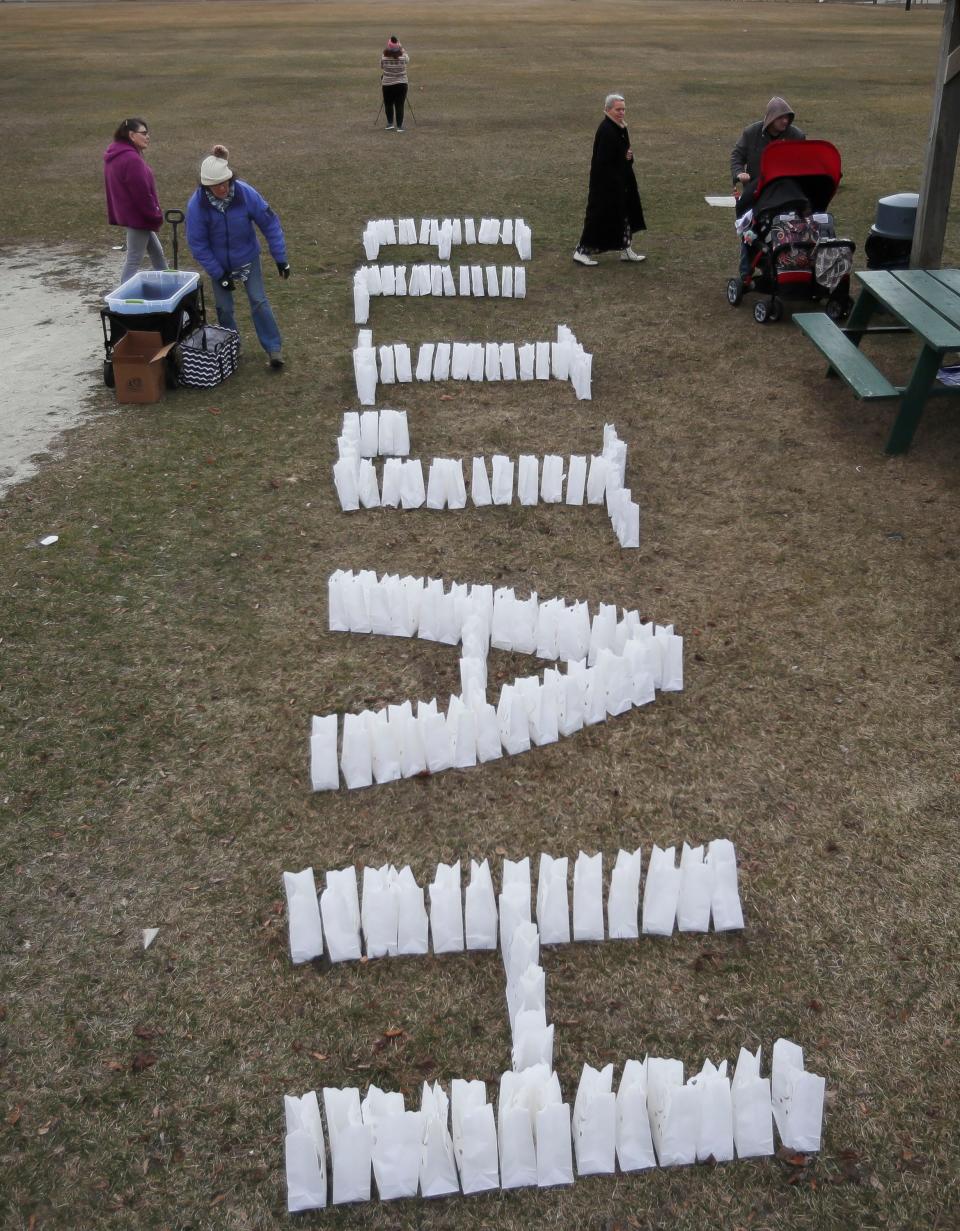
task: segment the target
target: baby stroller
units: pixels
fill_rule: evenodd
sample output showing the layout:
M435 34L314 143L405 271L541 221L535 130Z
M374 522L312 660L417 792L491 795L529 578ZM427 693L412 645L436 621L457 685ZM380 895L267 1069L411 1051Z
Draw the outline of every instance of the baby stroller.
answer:
M725 290L730 306L738 306L747 291L766 296L754 304L754 319L761 324L781 319L784 299L823 302L827 313L836 322L845 318L853 305L849 288L855 245L850 239L837 239L831 214L827 210L841 179L841 160L837 148L827 141L775 142L763 150L759 177L743 191L737 206L737 229L749 254L750 274L730 279Z

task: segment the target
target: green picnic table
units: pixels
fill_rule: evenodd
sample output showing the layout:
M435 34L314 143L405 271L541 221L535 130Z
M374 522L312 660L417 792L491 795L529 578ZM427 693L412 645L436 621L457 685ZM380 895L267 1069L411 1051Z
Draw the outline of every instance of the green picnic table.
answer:
M960 269L933 270L868 271L857 274L862 286L845 328L840 328L824 313L799 313L792 319L829 361L828 375L839 375L862 400L896 400L900 405L885 447L887 453L897 454L908 450L928 398L935 396L960 396L960 387L937 385L937 374L948 354L960 351ZM920 341L920 348L908 383L902 387L892 384L858 348L864 334L911 333ZM898 324L870 325L878 310L893 316Z

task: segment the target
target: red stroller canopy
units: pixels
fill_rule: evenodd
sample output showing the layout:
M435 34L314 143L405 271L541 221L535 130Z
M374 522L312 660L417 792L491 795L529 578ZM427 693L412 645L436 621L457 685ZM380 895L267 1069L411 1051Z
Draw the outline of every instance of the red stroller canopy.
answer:
M796 182L803 190L815 210L823 210L833 198L842 175L840 152L831 142L817 140L804 141L774 141L763 150L759 175L753 199L761 209L760 197L763 191L778 180L787 178Z

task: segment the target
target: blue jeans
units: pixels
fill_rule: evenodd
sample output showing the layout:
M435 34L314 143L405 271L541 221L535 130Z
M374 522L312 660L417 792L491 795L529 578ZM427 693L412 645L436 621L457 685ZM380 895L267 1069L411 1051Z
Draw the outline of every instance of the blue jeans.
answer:
M281 335L266 295L259 255L254 258L245 286L255 330L260 344L267 353L280 352L282 345ZM225 327L237 330L234 306L234 293L221 287L215 280L213 286L218 322Z

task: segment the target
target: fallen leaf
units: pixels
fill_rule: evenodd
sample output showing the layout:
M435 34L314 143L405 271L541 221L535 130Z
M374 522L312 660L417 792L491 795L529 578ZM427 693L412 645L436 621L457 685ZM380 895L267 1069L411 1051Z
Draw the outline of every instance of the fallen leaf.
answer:
M214 414L212 415L217 415L221 414L221 409L217 407L208 407L207 409L209 413Z
M820 1013L824 1007L823 1002L817 998L813 998L808 1002L808 1006L812 1011Z
M384 1037L389 1038L396 1038L405 1036L406 1032L403 1028L395 1027L390 1027L383 1032Z
M156 1062L156 1056L150 1053L144 1052L136 1054L133 1059L131 1065L132 1072L137 1073L141 1072L153 1066Z
M17 1124L22 1115L23 1105L18 1105L9 1112L6 1118L6 1124L11 1127Z
M328 1055L326 1054L315 1051L310 1051L308 1054L313 1058L318 1061L324 1061L328 1059Z
M104 1067L112 1071L123 1071L126 1067L123 1062L115 1058L111 1058L103 1061Z
M136 1037L147 1041L155 1039L159 1035L163 1033L162 1030L150 1028L144 1025L137 1025L133 1032Z
M499 846L495 848L495 853L501 856L506 857L508 853L505 847Z
M789 1166L800 1168L806 1167L809 1161L809 1155L794 1151L782 1146L777 1150L777 1157Z
M57 1124L57 1117L53 1117L37 1129L37 1135L42 1136L47 1135L52 1128Z
M210 1202L211 1208L218 1205L224 1201L226 1197L226 1193L220 1193Z

